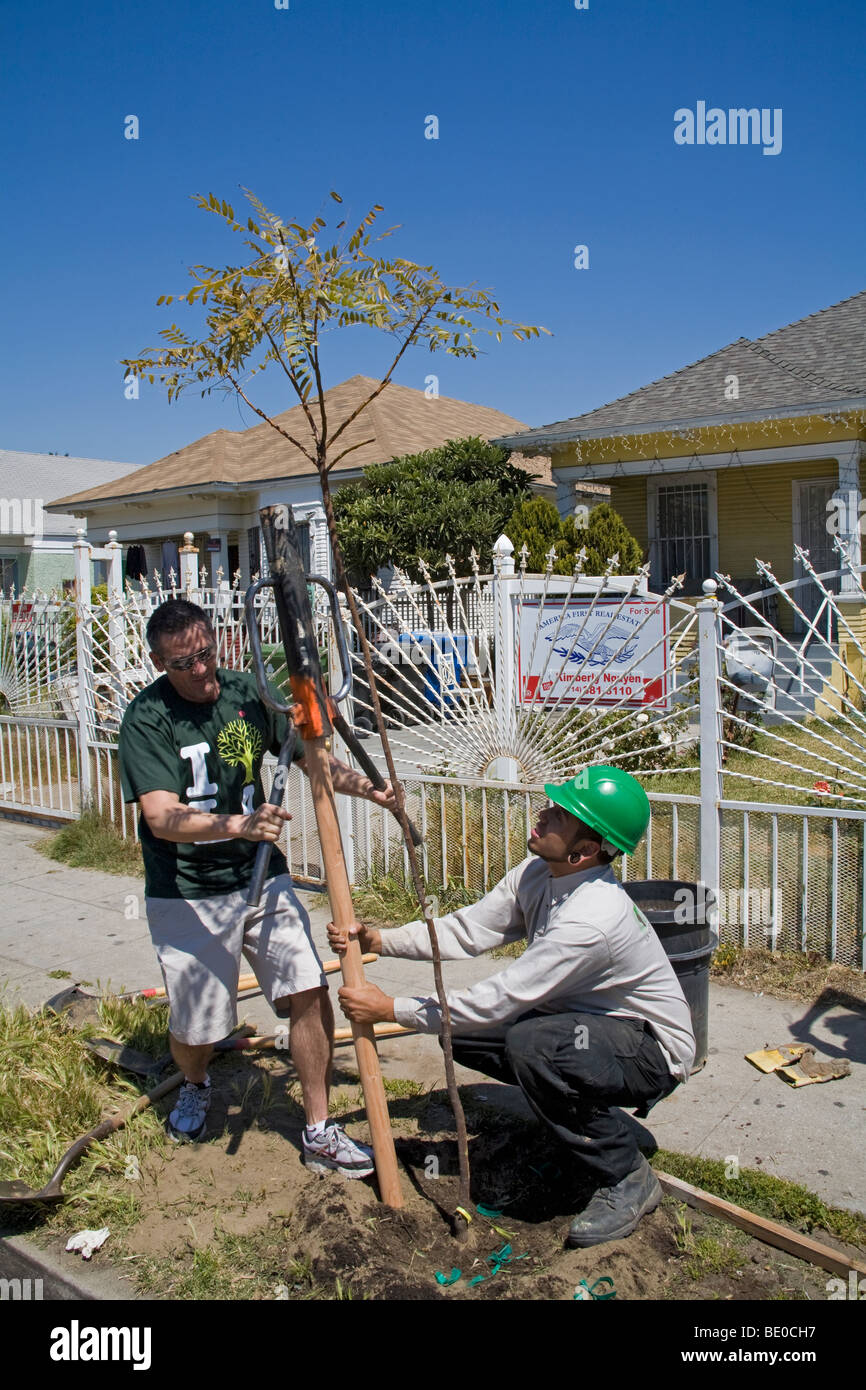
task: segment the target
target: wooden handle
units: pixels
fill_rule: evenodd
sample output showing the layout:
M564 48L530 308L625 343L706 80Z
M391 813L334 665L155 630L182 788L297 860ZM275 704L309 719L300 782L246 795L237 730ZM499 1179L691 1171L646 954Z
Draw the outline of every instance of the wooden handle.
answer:
M325 736L305 741L305 769L309 779L333 920L338 929L348 929L355 916L341 842ZM403 1200L390 1121L372 1025L352 1024L359 1070L371 1132L376 1166L382 1200L391 1207L402 1208ZM350 939L348 947L341 959L343 981L350 988L360 988L366 983L358 939Z
M255 973L249 972L240 975L238 982L238 992L259 988ZM136 995L123 997L138 998L164 998L166 992L164 987L141 991ZM337 973L340 969L340 962L337 958L323 962L322 969L325 974ZM361 957L363 964L369 964L375 962L379 957L373 953L367 953Z
M396 1023L384 1022L374 1024L374 1034L376 1038L384 1038L414 1034L415 1030L403 1026ZM338 1045L353 1040L352 1028L340 1028L335 1030L333 1038L335 1044Z
M285 1034L280 1035L249 1035L224 1039L214 1045L214 1051L219 1052L257 1050L275 1050L285 1046ZM385 1022L374 1024L374 1034L376 1038L386 1038L396 1036L413 1034L414 1030L395 1023ZM336 1045L354 1041L352 1028L341 1028L334 1031L333 1040Z
M48 1187L60 1181L72 1165L93 1143L104 1139L124 1126L136 1115L179 1086L184 1080L183 1073L179 1071L171 1074L150 1091L141 1096L132 1106L107 1118L86 1134L82 1136L65 1152L51 1177Z

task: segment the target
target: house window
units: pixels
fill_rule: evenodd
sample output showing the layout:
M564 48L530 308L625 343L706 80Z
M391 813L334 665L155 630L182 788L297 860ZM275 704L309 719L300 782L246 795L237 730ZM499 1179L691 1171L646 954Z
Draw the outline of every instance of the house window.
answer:
M712 574L712 541L709 488L706 482L658 484L655 491L654 535L651 544L651 583L658 591L667 587L673 576L685 573L684 594L700 594L703 580Z
M7 596L12 588L15 587L17 592L17 559L10 557L0 557L0 589Z
M265 574L267 569L263 553L260 526L249 527L247 532L248 544L249 573L251 578L255 575Z
M311 570L311 549L310 526L308 521L296 521L295 524L304 573L309 574Z

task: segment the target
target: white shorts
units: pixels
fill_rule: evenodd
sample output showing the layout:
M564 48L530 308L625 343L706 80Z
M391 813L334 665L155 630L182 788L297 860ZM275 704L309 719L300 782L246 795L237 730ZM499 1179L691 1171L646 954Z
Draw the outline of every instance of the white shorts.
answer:
M248 907L245 890L202 899L145 898L148 925L162 971L170 1007L170 1032L180 1042L193 1047L216 1042L228 1035L237 1023L237 990L242 952L270 1004L283 997L327 985L321 962L311 938L309 916L296 895L290 875L276 875L265 884L259 908ZM287 1009L276 1011L285 1017Z

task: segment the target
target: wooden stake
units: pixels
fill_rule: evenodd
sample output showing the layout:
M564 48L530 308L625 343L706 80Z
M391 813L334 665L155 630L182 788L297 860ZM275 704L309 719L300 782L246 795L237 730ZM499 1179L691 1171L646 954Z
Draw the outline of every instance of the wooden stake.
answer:
M338 929L347 928L356 920L343 853L336 808L330 774L330 761L326 737L320 737L304 742L305 762L316 819L333 922ZM373 1025L352 1024L352 1029L367 1114L371 1130L377 1173L382 1200L391 1207L402 1208L403 1200L390 1121L376 1046ZM341 958L343 981L349 988L360 988L366 983L360 947L356 939L351 939L348 948Z
M257 683L264 702L274 704L267 685L253 603L259 587L272 588L289 679L296 705L282 710L290 716L304 741L304 768L309 780L333 921L340 930L348 927L355 919L330 773L330 736L332 729L308 591L308 579L301 560L300 543L290 507L282 504L260 508L260 522L271 574L248 589L245 603ZM357 1060L371 1132L381 1199L388 1205L399 1209L403 1204L394 1144L372 1026L353 1025ZM366 984L358 941L353 939L341 959L343 979L348 986L358 988ZM336 595L329 588L335 622L339 623ZM338 642L345 665L349 665L346 648ZM350 672L346 668L344 685L350 686Z

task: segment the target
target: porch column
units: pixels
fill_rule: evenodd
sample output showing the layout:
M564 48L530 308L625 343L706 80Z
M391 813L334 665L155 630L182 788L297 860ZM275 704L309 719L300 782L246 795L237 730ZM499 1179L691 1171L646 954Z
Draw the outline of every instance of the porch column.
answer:
M577 483L573 480L567 480L559 481L554 473L556 484L556 506L560 517L564 519L572 514L575 504L575 498Z
M851 563L855 567L861 565L861 506L860 469L861 441L855 440L839 446L837 454L839 481L837 489L832 498L834 512L828 516L828 525L834 530L838 529L839 538L844 545ZM840 593L843 598L859 594L859 587L853 575L844 569L842 576Z
M842 572L839 595L836 601L840 619L836 626L840 662L845 683L845 693L854 693L848 691L848 672L862 685L866 679L866 604L861 587L865 576L859 575L860 583L846 567ZM862 564L861 528L864 524L860 478L861 441L851 441L838 449L839 486L833 498L839 520L838 532L853 567Z
M306 522L309 526L310 558L311 572L322 576L327 579L332 579L332 563L329 537L324 509L321 503L304 507L293 506L293 511L297 520Z

